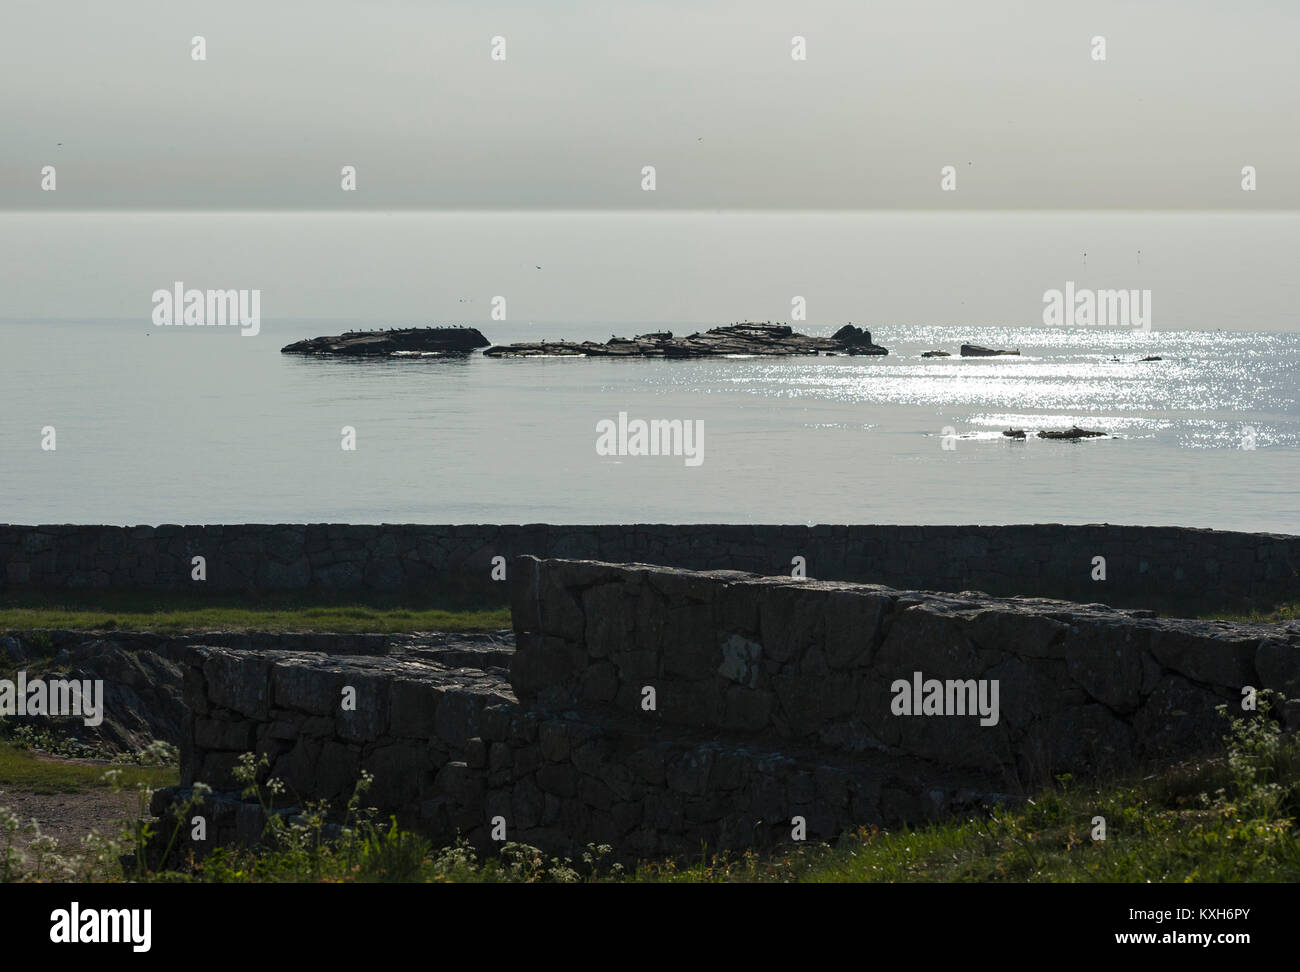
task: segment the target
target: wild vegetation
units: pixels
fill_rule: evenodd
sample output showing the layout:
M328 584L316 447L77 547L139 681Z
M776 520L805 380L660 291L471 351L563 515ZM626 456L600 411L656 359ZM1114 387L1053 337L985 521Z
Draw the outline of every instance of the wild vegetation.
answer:
M180 827L161 837L167 867L149 867L156 825L144 814L155 779L132 778L128 768L110 769L100 781L123 796L125 815L117 834L90 834L74 852L36 840L23 855L15 849L15 838L25 825L13 812L0 808L0 876L7 880L83 880L173 882L977 882L1137 882L1300 881L1300 736L1284 732L1269 710L1277 699L1263 692L1259 713L1234 714L1221 707L1227 726L1222 752L1117 784L1094 786L1064 776L1025 803L923 827L888 831L873 827L845 835L833 844L794 845L775 853L723 857L703 848L693 860L644 861L631 868L612 862L612 847L590 846L578 860L548 856L533 846L507 842L496 854L482 858L463 841L441 848L363 806L372 779L364 773L341 817L316 804L289 816L272 812L263 844L256 849L219 848L204 859L175 859ZM247 796L273 812L285 789L278 780L265 778L267 762L247 753L237 773ZM14 756L0 753L0 789L15 786ZM92 785L72 763L58 770L72 786ZM181 822L200 809L205 791L201 788L175 818Z

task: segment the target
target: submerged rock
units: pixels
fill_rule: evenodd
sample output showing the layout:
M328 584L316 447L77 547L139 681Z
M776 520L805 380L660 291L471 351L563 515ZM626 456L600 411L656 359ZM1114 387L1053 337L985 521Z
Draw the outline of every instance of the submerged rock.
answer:
M1155 355L1150 355L1140 359L1142 362L1159 361L1163 360L1161 356Z
M996 350L973 344L962 344L960 350L961 356L988 356L1011 355L1019 356L1020 352L1019 349L1013 350Z
M336 336L325 336L295 342L282 348L281 353L292 354L370 357L414 357L462 355L491 344L477 328L460 326L405 328L371 331L352 331Z
M1020 440L1026 439L1026 432L1022 429L1009 429L1002 432L1002 436Z
M525 342L490 347L483 354L493 357L562 356L692 358L732 355L814 355L819 354L886 355L887 349L873 343L869 331L850 325L843 326L830 337L813 337L797 333L790 326L767 323L739 323L681 337L675 337L672 332L655 332L639 335L631 339L614 337L603 343L558 341Z
M938 350L933 350L922 353L921 357L925 358L942 357L946 357L951 356L949 352Z

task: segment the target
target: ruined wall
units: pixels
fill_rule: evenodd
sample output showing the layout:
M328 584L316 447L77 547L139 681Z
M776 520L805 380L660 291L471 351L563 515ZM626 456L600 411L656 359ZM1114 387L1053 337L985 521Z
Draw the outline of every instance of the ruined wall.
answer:
M1243 686L1270 687L1300 699L1300 621L1282 625L1155 619L1145 612L1038 599L908 592L867 585L680 571L655 567L526 559L511 586L518 645L510 676L521 704L554 711L590 704L634 714L647 685L656 689L656 711L639 716L663 727L810 745L822 751L889 752L1040 783L1057 773L1121 769L1183 756L1214 745L1224 728L1215 706L1240 703ZM997 682L996 724L984 725L975 716L899 716L894 710L898 680L913 681L917 671L926 679Z
M523 558L512 565L511 594L517 645L508 670L437 663L390 645L383 657L191 646L185 665L185 698L191 714L182 747L182 781L236 790L230 771L241 751L264 751L297 799L345 799L363 768L377 777L369 802L442 840L460 833L488 848L495 817L509 838L570 855L592 842L609 843L625 858L769 845L790 836L793 817L805 819L808 839L829 839L857 825L914 822L1025 792L1064 772L1088 775L1172 760L1215 747L1224 727L1215 706L1239 707L1243 687L1274 688L1292 701L1282 708L1289 727L1300 725L1300 622L1283 625L1157 620L1142 612L1055 601L916 593L879 587L639 566ZM972 707L963 714L898 712L919 672L920 683L970 682ZM227 804L223 819L235 830L237 804ZM350 688L356 709L341 706Z
M725 569L788 575L794 557L804 557L808 577L883 583L905 588L1025 593L1141 606L1148 600L1221 604L1243 601L1268 606L1296 598L1300 589L1300 537L1163 527L1028 525L1013 526L775 525L308 525L138 526L0 526L0 586L232 591L420 591L451 584L488 596L498 594L490 575L492 558L523 555L653 563L695 570ZM191 579L193 556L205 557L207 576L201 587ZM1106 557L1106 581L1093 581L1093 557Z

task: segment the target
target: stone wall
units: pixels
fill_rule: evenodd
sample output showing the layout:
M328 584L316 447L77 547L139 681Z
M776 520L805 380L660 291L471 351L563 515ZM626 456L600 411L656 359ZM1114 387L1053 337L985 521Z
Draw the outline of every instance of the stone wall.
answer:
M1026 793L1064 771L1085 776L1152 766L1216 747L1225 726L1215 707L1239 707L1243 688L1278 690L1287 727L1300 726L1300 622L1282 625L1158 620L1146 612L1045 600L923 593L864 585L525 557L510 566L516 646L509 668L430 660L389 644L384 655L189 646L184 696L190 715L182 743L182 786L200 780L225 791L237 789L231 770L242 751L264 752L295 800L345 800L362 769L377 777L369 803L442 841L461 834L490 849L494 820L509 838L570 855L593 842L611 844L620 858L768 846L790 837L795 818L804 818L808 839L830 839L858 825L912 823ZM901 714L896 707L915 679L971 686L967 714ZM221 804L226 837L248 836L248 812L231 800ZM998 703L981 717L976 700Z
M139 751L155 740L180 745L185 713L182 662L191 646L227 647L246 652L318 653L325 655L384 656L395 653L410 661L481 668L504 680L514 651L514 632L389 634L234 632L207 631L200 635L115 630L94 632L42 629L0 631L0 679L15 679L19 672L40 672L39 678L101 682L104 690L102 720L91 726L78 716L0 713L0 719L6 726L27 725L72 738L97 751L124 753Z
M1013 526L775 525L310 525L138 526L0 526L0 587L240 591L429 591L446 585L505 600L490 576L493 558L523 555L653 563L695 570L729 569L768 574L790 573L793 558L804 557L808 577L883 583L904 588L1042 595L1129 605L1250 603L1268 607L1300 596L1300 537L1164 527L1028 525ZM192 557L206 558L206 581L192 581ZM1106 580L1093 581L1094 557L1106 559Z
M601 705L665 729L740 736L811 746L822 752L883 752L925 759L1039 785L1060 772L1085 773L1159 763L1214 747L1225 726L1215 707L1227 702L1237 708L1245 686L1272 688L1300 701L1300 622L1272 624L1156 619L1149 612L1050 600L900 591L878 586L711 572L525 558L511 587L517 647L510 678L521 705L546 712ZM899 716L893 709L899 680L911 683L919 671L923 679L997 682L997 724L985 725L972 716ZM655 690L655 711L640 713L647 685Z
M194 647L185 674L186 701L193 716L182 737L182 786L159 793L154 812L166 817L169 803L199 780L217 789L209 808L208 839L198 852L229 842L249 843L259 835L262 817L256 805L236 797L242 788L232 772L245 751L268 754L270 772L289 788L279 805L291 813L318 798L345 804L363 769L376 777L364 803L441 842L464 836L480 849L491 850L494 817L505 826L505 836L558 854L577 855L590 843L609 843L620 860L698 852L702 843L717 851L770 846L790 834L790 814L805 815L811 839L831 837L859 823L915 821L985 801L1006 799L993 776L953 771L900 757L827 753L779 742L657 731L642 720L582 707L560 712L519 705L505 678L481 671L412 662L402 657L327 656L308 652L251 653L233 649ZM345 685L357 690L356 711L340 708ZM157 828L170 836L170 820Z

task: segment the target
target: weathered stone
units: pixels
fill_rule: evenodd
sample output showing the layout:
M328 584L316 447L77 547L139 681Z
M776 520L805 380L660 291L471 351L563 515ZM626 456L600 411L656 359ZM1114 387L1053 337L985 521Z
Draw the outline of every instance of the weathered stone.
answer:
M1068 626L1053 618L1035 613L1025 613L1003 607L979 611L971 621L970 636L974 643L983 648L1001 651L1025 658L1064 658L1064 639L1068 631Z
M651 748L644 748L629 754L628 761L629 768L636 778L654 786L662 785L665 780L665 755L663 751Z
M549 763L544 765L537 771L536 778L538 785L544 792L566 797L573 797L577 790L577 771L569 764Z
M614 794L602 781L589 777L583 777L580 781L578 787L578 796L583 804L602 810L609 810L614 804Z
M469 767L476 769L481 769L487 766L487 745L481 737L469 738L465 745L465 759Z
M542 756L552 762L561 762L567 759L569 755L569 742L567 728L562 723L545 723L540 730L540 744Z
M488 765L490 770L495 771L509 769L512 765L512 750L505 742L491 742L488 748Z
M545 693L546 699L571 701L576 687L576 680L586 663L586 654L579 644L555 637L520 634L517 650L510 669L510 679L515 692L522 699L536 700Z
M440 696L433 683L423 679L400 679L392 681L390 688L390 724L393 735L417 738L427 738L435 733L437 704Z
M512 724L514 717L513 706L491 705L485 707L480 716L480 722L481 732L484 738L496 742L503 742L511 736Z
M612 663L601 661L592 665L583 672L580 682L579 695L582 700L590 702L611 702L616 698L619 683L617 670Z
M883 617L892 606L892 600L885 595L855 591L831 591L825 600L825 658L832 669L850 669L870 664Z
M471 807L479 805L486 790L486 783L481 773L476 772L464 762L454 760L446 762L436 774L435 785L438 792L451 798L460 807Z
M660 686L657 695L657 710L664 720L680 725L701 726L719 726L725 721L725 709L722 680L717 678L704 682L681 682Z
M463 747L472 736L478 735L479 730L478 717L484 703L483 698L469 691L451 689L444 691L438 705L435 716L437 735L454 747Z
M762 645L737 633L730 633L724 637L721 643L722 662L717 668L717 672L729 680L751 689L756 688L761 674L760 659L762 652ZM695 677L703 677L708 672L702 672Z
M933 602L922 602L898 611L891 619L887 633L874 661L874 668L891 682L898 678L910 678L913 672L920 671L925 677L954 678L976 677L983 671L1005 658L1005 654L977 647L970 637L969 625L965 618L950 613L944 604Z
M678 792L693 795L705 793L711 759L708 753L696 751L688 751L666 763L666 782L669 789Z
M1064 653L1070 675L1091 697L1117 711L1128 714L1139 706L1143 669L1143 651L1149 641L1149 631L1145 639L1134 639L1133 631L1117 622L1085 622L1074 626L1064 640Z
M282 348L280 353L311 355L353 357L379 357L395 359L463 355L480 348L488 347L489 343L477 329L469 326L440 326L417 328L399 328L376 331L354 331L335 336L327 336L297 341Z
M316 777L312 788L325 798L333 800L344 799L352 795L360 773L360 754L356 747L329 740L323 745L319 758L316 763Z
M752 690L738 686L731 686L726 689L725 704L724 728L753 731L762 729L770 723L772 708L772 693L765 691Z
M635 788L632 773L628 767L618 762L605 758L608 755L602 752L603 761L597 770L599 777L615 796L618 800L626 800L632 797Z
M1208 694L1178 675L1169 675L1162 679L1141 710L1133 718L1133 728L1142 740L1144 751L1149 758L1167 758L1190 752L1203 752L1215 747L1227 726L1215 710L1219 704L1241 697L1235 692L1218 697Z
M697 568L719 565L766 574L788 569L789 551L799 551L817 578L881 581L921 590L968 588L1090 599L1100 595L1137 601L1148 595L1214 603L1243 600L1264 608L1293 599L1295 574L1300 562L1300 538L1274 534L1112 525L915 526L880 524L795 526L630 524L625 526L557 527L536 524L386 525L311 524L274 527L250 524L219 527L0 526L0 576L10 583L69 589L103 587L116 582L153 589L179 589L189 584L189 556L201 553L209 558L208 590L267 589L259 565L274 562L290 568L304 554L313 568L309 586L320 591L332 584L358 588L379 578L366 567L389 558L404 561L406 570L385 572L394 584L412 584L416 565L424 582L456 573L484 594L499 596L500 587L486 567L494 555L580 556ZM1107 550L1112 583L1098 586L1080 569L1099 550ZM591 564L581 577L601 577L602 564ZM729 623L721 628L755 634L756 630ZM510 575L512 594L516 575L512 560ZM343 574L328 569L344 563Z
M706 603L668 604L663 635L663 671L667 677L679 676L694 679L707 677L718 667L717 648L711 626L713 609Z
M1263 688L1267 688L1280 692L1287 698L1300 698L1300 645L1293 641L1289 642L1277 637L1260 640L1256 653L1255 666Z
M593 658L607 657L612 654L627 650L631 646L627 644L628 632L624 620L628 613L623 603L626 593L625 585L621 583L606 583L584 590L582 597L582 608L586 625L584 637L588 654Z
M578 600L567 586L562 582L560 572L543 571L539 596L540 610L540 632L570 642L578 642L584 637L586 625L585 616Z
M820 725L846 717L853 711L857 698L858 687L854 682L843 679L800 674L776 676L773 680L774 691L780 707L780 713L795 735L805 735L815 732Z
M433 768L427 758L428 748L414 744L395 743L375 749L364 761L364 767L375 776L372 787L365 797L365 802L384 807L404 807L414 802L420 793L422 776L430 773Z
M342 669L314 666L298 658L280 658L273 666L271 672L275 704L280 707L294 709L316 715L334 715L342 703L344 680Z
M239 655L218 649L207 652L202 671L210 703L229 709L251 718L266 718L269 706L269 688L266 662L262 659Z
M337 732L341 739L356 742L371 742L379 739L387 732L389 709L389 685L381 675L357 673L346 678L341 694L341 700L336 711Z
M235 722L211 719L195 719L193 731L195 744L202 749L228 750L240 753L251 751L253 743L253 723L245 721Z
M1130 768L1134 762L1134 732L1105 705L1090 703L1065 709L1047 716L1043 732L1021 748L1018 756L1023 778L1044 782L1064 771L1076 771L1080 766L1093 765L1104 772Z
M1237 699L1239 678L1287 692L1299 685L1300 626L1175 621L1089 604L865 587L788 578L746 579L711 571L679 576L662 568L538 561L534 592L518 594L519 652L486 643L482 648L415 635L364 643L319 636L237 636L219 646L177 646L186 681L182 781L207 773L228 787L237 750L252 744L301 799L346 799L361 768L375 773L375 805L445 841L459 832L490 852L489 819L506 816L511 840L536 834L548 853L573 854L594 839L614 839L620 856L635 844L661 853L789 841L791 816L804 816L813 840L866 824L915 823L1006 799L1007 779L1028 790L1063 772L1095 776L1214 749L1223 730L1214 706ZM914 674L953 685L939 704L957 709L921 715L895 714L896 680L911 690ZM526 630L531 616L564 618L565 609L529 608L536 594L580 603L584 622L574 638L551 638ZM955 537L954 556L996 555L993 533ZM121 690L143 691L154 675L128 664L117 674ZM745 549L743 533L699 555L711 562ZM965 703L998 686L993 720ZM342 686L357 689L357 714L339 714ZM60 635L54 649L67 663L78 640ZM658 708L642 709L640 691L648 683L656 688ZM87 652L108 658L124 645L101 641ZM919 546L941 542L946 528L913 536ZM1289 724L1300 719L1300 695L1283 707ZM515 683L533 694L514 696L504 682L507 663ZM593 604L600 604L608 624L592 626ZM606 646L594 652L585 640L592 631ZM858 550L865 564L880 552ZM1047 563L1056 551L1035 551Z
M1192 680L1237 689L1255 680L1254 664L1259 642L1258 636L1234 637L1235 626L1203 622L1182 622L1178 627L1166 626L1154 630L1151 643L1151 656L1162 665Z
M534 781L528 777L517 782L513 788L511 804L515 825L524 830L537 826L541 819L543 804L543 794Z
M768 586L760 608L761 642L766 660L779 664L801 656L813 646L823 644L825 636L824 592L811 587L795 587L774 584Z
M512 357L549 356L695 358L734 355L814 355L823 353L853 355L886 355L888 350L872 342L870 332L849 324L842 326L832 337L812 337L794 332L788 325L747 322L719 327L685 337L674 337L671 332L653 332L630 338L612 338L605 343L553 341L525 342L490 347L483 353L489 357Z

